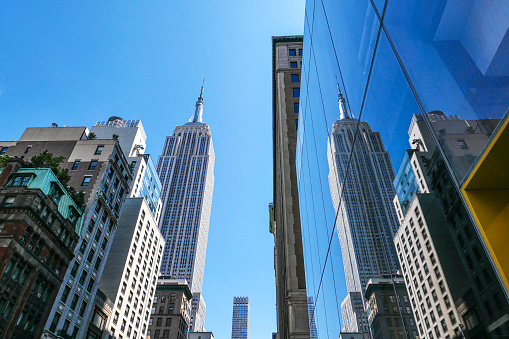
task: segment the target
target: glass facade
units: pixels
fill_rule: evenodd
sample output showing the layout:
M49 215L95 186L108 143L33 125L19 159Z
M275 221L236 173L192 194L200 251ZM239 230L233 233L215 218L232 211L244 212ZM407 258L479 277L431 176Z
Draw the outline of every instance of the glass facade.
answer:
M154 164L152 158L147 154L143 155L144 159L145 158L147 166L146 170L143 175L140 188L137 195L139 197L144 197L151 211L153 216L155 217L157 212L158 204L161 192L161 183Z
M245 339L249 338L249 301L248 297L234 297L233 305L232 326L232 339Z
M367 218L388 198L356 206L360 198L349 195L346 187L358 182L364 190L381 189L389 181L392 190L391 205L395 199L403 209L384 212L386 218L397 215L396 227L412 218L416 225L418 218L427 218L426 211L416 216L408 207L417 194L431 194L436 201L437 210L443 215L445 235L456 254L455 270L442 264L443 276L451 282L461 276L463 287L450 291L460 318L454 320L455 330L466 337L492 337L509 334L508 323L503 321L509 310L507 294L470 212L459 190L507 115L509 104L508 58L509 38L509 2L476 0L467 1L453 0L308 0L306 6L297 149L297 170L308 297L313 298L317 338L337 337L346 325L341 312L348 293L345 275L344 237L364 236L359 233L341 236L340 228L342 209L358 209L356 213ZM342 111L338 105L338 89L342 94L353 124L347 139L351 147L340 152L344 166L338 180L330 180L334 174L328 161L332 156L331 140L335 140L335 123L340 121ZM356 174L360 149L376 143L368 138L380 138L378 143L389 156L390 170L377 173L377 150L369 149L371 155L362 161L374 171L370 183L359 183ZM455 336L440 325L449 312L414 321L424 326L418 335L422 338ZM420 307L418 296L408 288L413 273L419 281L418 260L415 268L401 267L408 291L408 302L398 299L394 307L405 310ZM354 250L363 258L375 258L378 252L391 253L392 245L380 240ZM381 278L371 267L371 272L357 272L368 278ZM423 282L434 272L432 268L421 274ZM413 331L402 331L402 338L414 338ZM371 314L364 294L364 308ZM439 246L435 243L436 255L440 255ZM371 228L367 222L359 230ZM394 239L395 231L385 235Z

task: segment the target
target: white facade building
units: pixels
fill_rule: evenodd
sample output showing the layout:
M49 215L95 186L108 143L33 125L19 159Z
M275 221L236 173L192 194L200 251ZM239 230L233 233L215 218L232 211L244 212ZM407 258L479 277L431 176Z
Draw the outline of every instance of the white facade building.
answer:
M215 158L210 129L208 125L202 122L203 100L203 87L196 105L194 114L188 123L182 126L177 126L173 134L167 137L162 154L158 159L157 172L162 183L162 192L161 197L163 205L159 227L166 241L161 267L161 276L176 279L185 279L189 282L191 291L193 295L190 331L204 332L205 303L201 294L209 226L214 180L213 171Z
M107 321L103 338L127 338L138 339L145 338L158 276L164 243L164 239L160 233L156 222L144 197L126 198L123 212L120 218L118 231L115 237L100 285L100 289L114 302L112 314Z
M413 199L394 239L410 299L413 307L414 316L419 330L420 338L436 338L461 337L462 319L459 315L449 288L448 281L444 275L440 256L436 250L436 245L433 239L439 240L443 252L447 245L452 250L452 245L445 243L448 236L444 236L447 231L445 227L445 219L440 207L433 194L416 194ZM452 251L447 251L450 258L457 255ZM456 281L460 284L464 284L464 281ZM438 236L441 232L443 241Z
M145 338L162 257L164 241L158 227L159 216L162 205L160 199L161 184L155 171L155 167L149 154L144 154L147 138L140 120L124 120L118 117L112 117L107 121L99 121L91 130L97 137L117 139L133 171L133 177L119 222L118 231L113 242L112 246L99 287L103 292L113 303L112 315L107 318L103 333L103 338Z

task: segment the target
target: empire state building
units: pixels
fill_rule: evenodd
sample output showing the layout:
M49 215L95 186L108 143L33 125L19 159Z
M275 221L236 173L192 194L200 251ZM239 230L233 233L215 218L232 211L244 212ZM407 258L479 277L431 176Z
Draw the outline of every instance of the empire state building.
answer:
M328 143L329 183L332 198L337 215L336 226L340 241L347 288L348 293L341 306L345 332L368 332L369 328L364 298L366 287L370 279L396 275L400 267L392 239L398 227L396 212L392 203L395 193L392 183L395 176L389 154L384 147L380 133L373 131L367 122L353 118L347 109L345 100L339 90L340 120L334 122L330 139ZM358 128L358 136L354 136Z
M213 174L215 158L211 135L210 127L202 121L203 107L203 94L204 86L196 103L194 113L188 123L176 127L172 135L167 136L162 155L158 158L157 169L162 185L161 197L163 205L159 226L166 243L161 264L161 276L173 279L186 279L193 294L190 331L203 331L205 312L205 304L201 294L203 280L214 180Z

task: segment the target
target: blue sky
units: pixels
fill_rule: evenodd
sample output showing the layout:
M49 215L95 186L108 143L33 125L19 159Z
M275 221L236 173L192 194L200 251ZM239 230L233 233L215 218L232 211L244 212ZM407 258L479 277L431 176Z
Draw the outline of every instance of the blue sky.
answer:
M203 294L207 304L206 329L214 332L216 339L231 337L232 296L248 296L250 300L250 338L269 338L276 329L272 236L268 231L268 204L272 199L271 62L271 35L303 34L304 0L212 1L168 1L98 1L76 2L54 1L5 1L0 4L0 140L18 140L25 127L43 127L55 122L61 126L90 126L113 115L129 119L141 119L148 136L147 151L157 158L162 149L164 139L176 126L187 122L193 111L203 77L206 77L204 100L204 121L211 126L216 157L214 194L206 263Z

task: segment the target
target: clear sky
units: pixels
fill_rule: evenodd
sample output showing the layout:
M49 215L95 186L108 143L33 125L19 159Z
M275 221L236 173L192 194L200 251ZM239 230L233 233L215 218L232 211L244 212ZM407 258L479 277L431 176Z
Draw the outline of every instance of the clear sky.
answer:
M54 122L61 126L90 126L113 115L129 119L141 119L148 136L147 151L157 158L162 150L164 139L178 125L186 123L193 111L203 77L206 77L204 100L204 119L211 127L216 156L214 193L206 262L203 294L207 304L206 329L212 331L217 339L230 337L233 296L248 296L250 300L250 338L270 338L272 332L276 331L273 259L273 236L269 233L268 204L272 200L271 35L303 34L304 0L210 1L149 1L3 1L0 6L0 140L17 140L25 128L50 126Z

